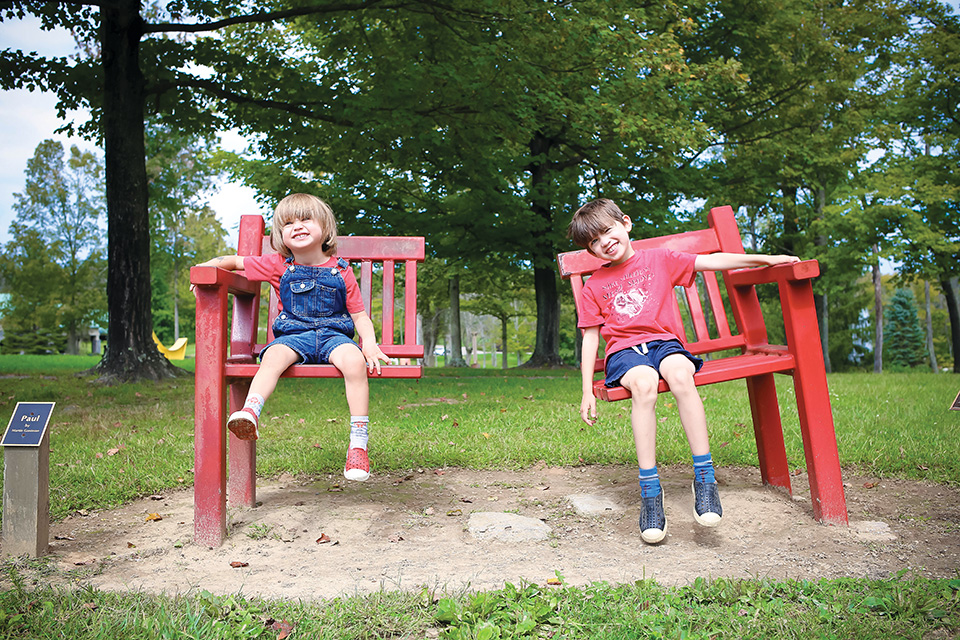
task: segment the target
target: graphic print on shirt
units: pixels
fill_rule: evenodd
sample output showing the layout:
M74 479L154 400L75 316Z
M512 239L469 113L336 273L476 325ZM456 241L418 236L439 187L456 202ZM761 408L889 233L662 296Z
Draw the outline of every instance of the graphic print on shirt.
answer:
M630 272L619 279L603 286L602 293L603 298L612 313L612 320L619 325L629 324L629 320L637 318L644 313L645 307L650 299L650 284L654 276L651 270L643 268ZM653 310L645 309L648 314Z

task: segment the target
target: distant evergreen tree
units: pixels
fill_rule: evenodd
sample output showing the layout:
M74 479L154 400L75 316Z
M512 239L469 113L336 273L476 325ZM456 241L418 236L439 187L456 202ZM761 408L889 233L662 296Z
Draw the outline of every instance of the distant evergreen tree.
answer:
M891 367L913 367L924 363L927 356L924 333L921 327L913 292L908 289L898 289L884 312L885 325L884 332L884 342L885 360Z

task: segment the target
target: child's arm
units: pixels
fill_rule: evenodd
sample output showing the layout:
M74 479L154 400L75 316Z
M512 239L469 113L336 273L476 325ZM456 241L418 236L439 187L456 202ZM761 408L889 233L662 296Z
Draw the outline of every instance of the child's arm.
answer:
M590 425L594 424L597 416L596 399L593 394L593 388L594 372L599 345L599 325L585 329L582 339L581 362L582 388L582 396L580 414L583 421Z
M797 262L801 259L796 256L784 255L750 254L728 253L721 252L711 254L697 255L694 267L696 271L711 271L775 265L785 263Z
M361 349L367 365L368 370L375 370L379 374L381 370L380 360L389 363L390 359L380 348L376 340L375 329L372 322L364 310L359 312L350 314L354 322L357 334L361 341Z
M220 256L194 266L216 266L231 271L243 270L244 258L243 256L233 255L227 255L223 256Z

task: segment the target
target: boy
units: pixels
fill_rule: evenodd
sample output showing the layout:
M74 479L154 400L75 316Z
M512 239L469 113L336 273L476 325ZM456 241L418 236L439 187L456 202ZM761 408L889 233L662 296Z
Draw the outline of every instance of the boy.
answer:
M680 342L684 330L669 305L675 286L691 286L698 271L721 270L769 265L799 261L795 256L719 253L704 255L681 253L665 249L635 251L630 242L631 221L612 201L598 198L577 210L568 228L568 237L593 255L607 262L588 279L581 294L582 309L578 324L583 331L581 419L593 426L597 415L592 386L600 335L606 342L605 384L609 387L623 386L632 393L631 421L639 467L639 480L642 501L639 522L642 540L652 545L661 542L666 534L666 523L655 455L656 422L655 409L659 379L663 377L675 397L681 422L692 451L694 470L694 519L703 526L717 526L723 516L710 452L704 409L692 377L703 361L689 353Z

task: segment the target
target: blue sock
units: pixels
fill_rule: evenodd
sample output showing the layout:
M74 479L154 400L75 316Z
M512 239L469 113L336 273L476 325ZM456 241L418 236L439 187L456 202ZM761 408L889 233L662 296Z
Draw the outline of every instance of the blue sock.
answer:
M655 466L649 469L639 468L639 482L642 497L655 497L661 493L661 487L658 474L657 467Z
M712 483L716 482L715 477L715 472L711 454L709 453L702 455L693 455L693 465L695 477L698 481L703 482Z

